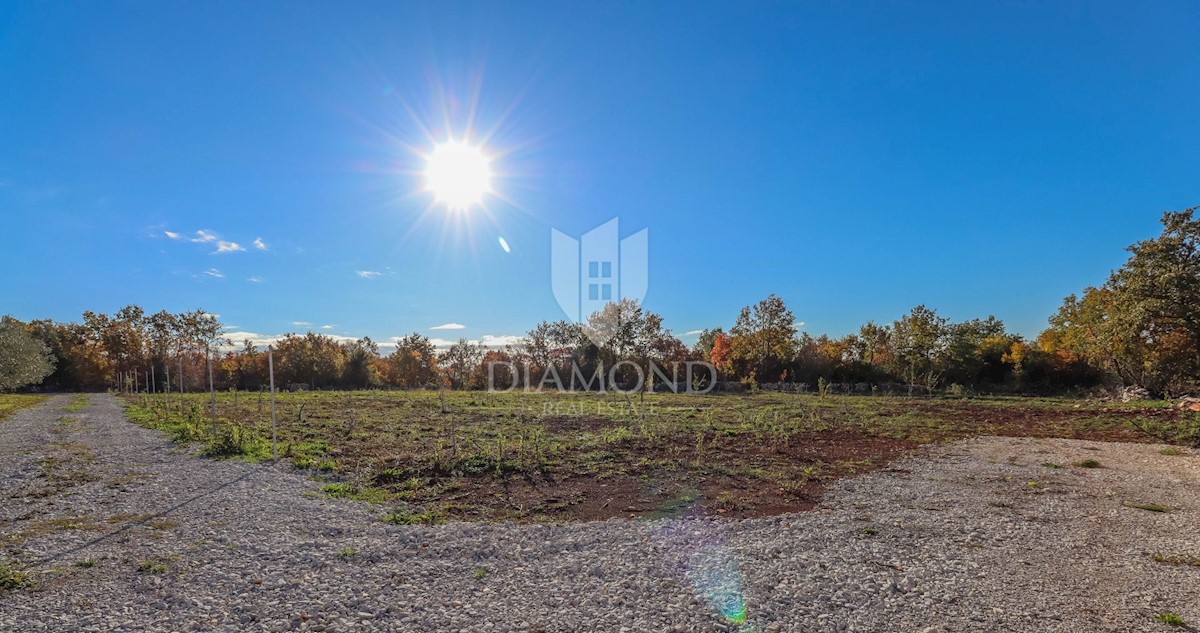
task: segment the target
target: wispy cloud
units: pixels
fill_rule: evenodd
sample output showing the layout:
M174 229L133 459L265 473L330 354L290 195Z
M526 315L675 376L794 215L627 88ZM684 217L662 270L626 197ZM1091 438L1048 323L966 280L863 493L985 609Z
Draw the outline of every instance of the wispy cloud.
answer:
M684 333L684 336L691 336L698 335L703 333L703 330L692 330Z
M168 238L172 240L178 240L182 238L181 234L175 232L169 231L163 231L164 235Z
M383 273L376 271L360 270L355 273L360 277L366 279L373 279L378 277Z
M215 278L224 278L224 274L219 270L214 268L211 268L207 270L202 274Z
M313 323L305 321L293 321L292 324L293 326L302 327L312 327Z
M216 235L206 230L196 230L196 237L190 239L191 242L198 243L206 243L216 241L218 239Z
M235 242L218 241L216 253L230 253L234 252L245 251L246 249Z
M462 324L452 322L436 326L429 328L431 330L458 330L465 329L466 326Z
M256 237L253 243L254 247L259 250L264 251L269 250L267 244L263 241L261 237Z
M321 329L332 329L336 326L332 324L326 324L321 326Z
M253 283L262 283L263 279L257 276L252 276L248 278L247 277L247 281Z

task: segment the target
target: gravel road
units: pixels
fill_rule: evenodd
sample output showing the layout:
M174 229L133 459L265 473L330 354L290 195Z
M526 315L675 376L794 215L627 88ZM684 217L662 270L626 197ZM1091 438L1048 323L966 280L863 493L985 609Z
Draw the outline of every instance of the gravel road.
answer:
M1164 446L987 437L930 449L873 474L837 483L814 512L752 520L612 521L585 524L394 526L381 522L382 507L322 497L318 483L287 467L198 459L161 435L126 422L117 399L95 394L81 412L66 412L71 396L59 396L0 422L0 559L27 571L35 586L0 591L0 631L57 631L323 631L1168 631L1154 616L1169 612L1200 625L1200 456L1160 454ZM1132 506L1159 504L1172 511L1156 512ZM1074 467L1088 458L1100 461L1100 468Z

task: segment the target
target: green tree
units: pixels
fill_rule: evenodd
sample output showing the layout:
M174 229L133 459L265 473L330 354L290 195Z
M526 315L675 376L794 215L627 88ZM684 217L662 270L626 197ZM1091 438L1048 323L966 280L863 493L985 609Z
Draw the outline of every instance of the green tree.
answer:
M8 316L0 317L0 392L9 391L26 386L38 384L54 371L54 359L46 345L42 341L30 334L22 323Z

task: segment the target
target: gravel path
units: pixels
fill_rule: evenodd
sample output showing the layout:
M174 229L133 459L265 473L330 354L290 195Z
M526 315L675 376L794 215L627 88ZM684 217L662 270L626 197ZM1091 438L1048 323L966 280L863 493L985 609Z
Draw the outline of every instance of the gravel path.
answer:
M41 631L331 630L456 631L1166 631L1154 615L1173 611L1190 623L1200 623L1200 568L1185 559L1200 559L1200 457L1160 455L1161 446L987 437L936 448L870 475L836 484L815 512L743 521L608 522L566 525L451 525L405 528L382 523L379 506L322 498L316 483L288 468L195 458L157 433L128 424L112 396L92 395L91 405L76 414L64 411L72 397L62 395L0 423L0 557L28 571L36 586L0 591L0 630ZM1137 509L1130 504L1162 504L1169 513ZM1101 468L1071 467L1086 459L1100 460ZM1180 564L1151 560L1155 551ZM744 600L746 624L737 625Z

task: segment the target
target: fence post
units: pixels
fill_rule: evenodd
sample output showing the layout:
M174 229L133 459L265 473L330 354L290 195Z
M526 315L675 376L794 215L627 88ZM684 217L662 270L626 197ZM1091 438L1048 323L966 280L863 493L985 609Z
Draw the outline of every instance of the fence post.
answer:
M184 384L183 363L182 352L179 359L179 383L180 405L180 411L181 417L185 415Z
M272 447L274 460L278 460L277 435L276 410L275 401L275 386L273 368L273 350L270 344L268 350L269 376L271 395L271 412L272 434Z
M217 412L213 378L211 358L211 354L210 350L206 348L206 363L207 367L210 393L211 420L212 430L215 437L217 429Z

